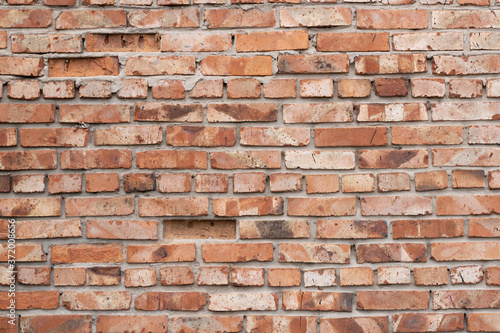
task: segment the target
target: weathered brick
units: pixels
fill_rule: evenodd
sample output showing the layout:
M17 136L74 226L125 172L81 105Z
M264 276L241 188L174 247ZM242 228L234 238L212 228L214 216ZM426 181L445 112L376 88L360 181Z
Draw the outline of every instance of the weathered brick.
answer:
M174 193L191 192L191 175L188 173L175 173L173 174L160 174L158 177L158 191L162 193Z
M246 323L247 331L266 332L278 331L284 333L292 333L298 329L304 333L312 333L317 331L317 320L315 316L284 316L270 315L266 316L262 315L258 316L250 315L246 317Z
M437 238L460 237L464 235L464 221L461 219L430 219L428 220L398 220L392 221L393 238L396 239L406 238L410 239L417 238Z
M185 97L185 89L182 81L174 80L157 80L153 85L152 90L152 94L153 98L160 99L173 99L171 100L184 99Z
M401 77L402 78L375 78L374 82L375 90L375 95L382 97L400 97L408 95L409 87L409 80Z
M81 84L79 88L79 98L111 98L112 96L111 85L111 81L93 80L89 80L91 81L86 81Z
M265 173L259 172L248 172L244 173L237 173L233 174L233 193L247 193L264 192L266 187L266 177Z
M120 267L91 267L87 269L88 277L88 285L102 286L106 286L117 285L121 282L121 271Z
M125 193L136 192L143 192L152 191L156 189L156 179L154 173L135 173L133 174L127 174L123 175L123 185Z
M416 331L425 332L433 331L440 332L449 332L463 330L464 328L464 315L461 313L449 313L445 314L437 313L407 313L405 314L396 314L393 316L394 328L393 326L394 332L418 332Z
M304 287L323 287L336 286L337 284L336 276L336 272L335 268L326 268L326 269L304 270Z
M221 174L199 174L195 176L195 192L200 193L224 193L228 191L228 176Z
M471 313L467 315L467 330L471 332L500 331L500 315L493 313Z
M134 103L134 121L171 122L202 122L203 116L203 108L201 104L178 104L156 103Z
M189 98L221 98L223 95L223 84L224 86L223 80L219 79L217 80L203 80L197 81L195 85L189 94Z
M206 293L200 292L148 292L140 295L135 299L135 309L150 311L160 310L179 311L198 311L203 309L206 304Z
M427 109L426 105L422 103L402 103L380 104L370 104L360 103L358 106L358 115L357 120L360 122L389 122L412 121L417 121L428 120Z
M90 131L87 129L63 128L34 128L24 129L20 129L21 146L26 147L84 147L88 145Z
M208 213L208 198L204 197L150 197L148 198L139 198L139 216L206 216Z
M272 261L273 259L273 247L271 243L222 243L220 244L202 244L202 257L204 262L229 262Z
M278 304L278 294L274 293L235 293L231 294L215 294L209 295L209 310L214 311L254 311L277 310Z
M126 331L137 332L143 330L150 332L164 332L167 328L167 318L164 316L153 316L129 315L125 316L121 315L98 315L96 323L96 332L115 332Z
M214 330L217 330L225 332L240 332L243 327L243 316L206 316L202 317L175 317L170 320L170 328L173 333L191 332L208 333Z
M88 33L86 36L86 51L89 52L156 52L160 50L160 38L159 34L102 34Z
M146 79L121 79L120 82L120 87L117 93L118 98L130 99L131 98L146 99L148 94L148 83Z
M261 85L259 81L255 79L232 79L227 82L227 97L231 99L250 98L259 98L261 95Z
M339 179L338 175L334 174L322 175L310 175L309 173L306 177L306 191L308 194L317 193L331 193L338 192L340 188L339 185Z
M173 267L167 267L160 269L160 276L161 284L166 286L173 285L187 285L194 284L194 278L193 271L187 266L177 266Z
M74 98L76 94L75 85L74 81L68 80L66 81L50 81L45 83L42 90L44 99L69 99Z
M212 169L253 169L257 168L272 169L280 168L281 164L281 155L279 151L238 151L234 152L210 152L210 161Z
M494 217L488 218L475 218L471 217L469 220L469 237L500 237L500 230L498 227L499 219Z
M448 271L446 266L442 266L438 267L414 267L414 279L415 285L422 285L426 286L433 285L444 285L448 284Z
M168 56L170 57L154 56L149 57L141 56L136 57L129 57L126 62L124 68L125 75L134 76L138 75L142 76L163 75L189 75L195 73L195 56Z
M68 29L90 29L123 27L127 25L127 13L123 10L76 10L74 11L64 11L55 19L55 26L57 30Z
M134 213L134 197L129 197L87 198L65 198L65 204L66 216L94 216L117 215L129 215Z
M433 56L432 61L432 69L434 75L462 75L483 74L500 73L500 55L488 54L486 55L456 56L447 56L443 55L437 56Z
M500 103L496 102L459 102L455 103L451 102L445 102L443 103L435 103L431 104L432 120L435 121L444 121L449 120L453 121L474 120L494 120L498 118L500 113Z
M256 8L247 10L234 8L228 9L208 9L204 11L204 20L208 25L208 29L221 28L233 28L256 27L271 27L275 26L275 18L276 14L274 9L270 10L266 12Z
M219 285L229 285L229 267L225 266L207 266L205 267L200 267L198 276L197 281L197 285L212 285L210 286Z
M158 238L158 223L155 221L134 221L112 220L87 220L86 225L86 234L87 238L106 239L145 239L149 240Z
M452 170L452 188L484 188L485 180L485 174L483 170Z
M265 76L272 75L273 71L272 66L272 58L268 56L237 57L217 55L209 55L202 60L200 64L200 68L203 75L210 76L216 75L237 76Z
M157 150L151 151L138 152L136 155L136 159L137 167L141 169L207 169L207 156L205 152L201 151L194 151L190 150L186 151L166 150Z
M444 97L446 92L446 84L444 79L424 78L418 79L411 79L411 85L412 97L425 97L429 98L438 97Z
M450 279L452 284L474 284L478 283L482 281L484 276L482 266L478 265L471 265L467 266L452 267L450 270Z
M82 176L79 174L55 174L48 176L49 183L48 187L49 193L53 194L64 193L76 193L81 192L82 188Z
M155 263L178 262L187 262L195 260L195 243L185 243L187 244L143 245L127 245L127 263Z
M427 149L419 149L417 150L360 150L358 153L359 167L362 168L374 169L399 168L426 168L428 165L428 154Z
M130 292L122 291L63 291L61 296L62 304L66 309L71 310L126 310L130 309L132 298Z
M127 105L90 105L59 105L59 121L62 123L77 123L81 122L90 123L130 123L130 107Z
M352 311L352 293L325 292L303 291L282 291L283 299L283 309L286 310L319 311L327 311L350 312Z
M128 17L130 26L138 28L191 28L199 26L199 11L194 8L188 8L184 9L153 10L129 10Z
M34 315L32 316L23 316L21 320L20 327L21 331L30 332L28 331L43 332L48 330L63 331L67 331L70 326L72 331L91 332L92 328L92 319L91 315Z
M82 46L82 38L80 35L60 34L11 34L11 45L12 53L81 53L83 49Z
M500 242L455 242L451 243L431 243L431 258L437 261L453 261L476 260L498 260L500 256Z
M497 300L500 294L500 291L496 290L448 290L432 291L432 309L436 310L441 309L473 309L494 308L498 308Z
M389 328L389 320L387 316L371 316L367 317L361 317L339 318L320 318L320 333L332 332L339 333L346 329L352 330L353 329L359 329L363 332L367 332L380 333L387 332Z
M346 7L303 7L296 7L280 8L280 27L321 27L344 26L351 25L351 10Z
M434 33L430 32L431 33L399 33L393 35L393 42L394 50L399 51L427 51L431 50L439 51L464 50L463 39L463 32L438 32Z
M171 33L167 34L163 34L161 38L161 52L216 52L225 51L231 48L232 42L230 34L216 34L210 35L186 33Z
M12 189L14 193L43 193L45 190L45 175L41 174L32 174L30 175L14 175L12 178Z
M447 176L447 171L435 171L433 172L429 172L415 173L415 191L425 191L446 189L448 187Z
M33 77L40 76L45 66L43 59L39 58L28 58L14 57L2 56L0 59L0 75L11 75L26 76Z
M339 263L344 264L350 262L350 245L344 244L317 244L295 243L279 243L279 262L294 262L317 263Z
M16 217L21 217L36 216L40 217L45 216L61 216L61 198L49 197L46 198L15 198L9 199L5 198L0 200L0 216L5 217L9 216Z
M316 237L319 239L362 239L383 238L387 237L388 232L387 223L382 220L368 221L370 220L317 220L317 226Z
M0 28L42 28L50 26L52 20L51 18L52 10L48 9L16 9L10 8L0 10Z
M368 262L370 263L393 262L427 262L427 248L425 244L413 243L386 243L384 244L360 244L356 245L356 255L358 263L364 263Z
M111 243L102 244L94 243L92 244L69 244L53 245L50 247L51 259L51 264L85 263L119 263L123 262L123 249L121 244Z
M362 290L357 292L357 310L423 310L428 309L429 305L429 295L428 291L415 291L409 290L387 291L366 291Z
M51 269L50 267L33 267L23 266L17 268L17 279L18 283L25 285L50 285L50 281Z
M338 82L338 97L343 98L359 98L366 97L370 96L371 90L371 84L370 80L366 79L339 79Z
M284 50L296 50L307 49L309 46L309 38L307 31L301 30L294 30L290 31L264 32L255 32L235 35L236 39L235 40L236 48L237 52L275 51Z
M198 220L190 219L188 220L164 220L163 235L165 239L236 239L236 220Z
M272 287L284 287L299 286L301 283L301 276L300 269L296 268L268 268L268 285Z
M330 51L359 52L365 52L388 51L390 50L389 38L390 34L386 32L380 33L318 33L316 36L317 40L316 45L316 50L321 52Z
M264 83L264 96L267 98L295 98L297 93L296 86L296 79L272 79L268 83Z
M289 128L281 127L242 127L240 130L240 145L257 146L304 146L310 143L310 131L308 128L300 127Z
M320 73L347 73L349 70L349 57L345 54L336 54L332 55L278 55L278 74L297 74Z
M82 235L81 232L80 220L76 219L69 219L65 220L32 220L16 221L16 239L31 239L54 238L79 237Z
M449 98L473 98L482 96L482 88L483 90L482 80L478 79L451 79L449 82Z
M129 269L125 269L124 282L125 287L145 287L152 286L156 285L156 270L153 268L133 268Z
M379 74L418 73L427 72L427 64L426 55L422 53L416 54L401 54L379 55L363 55L355 57L355 72L362 75L369 74Z
M52 290L50 291L16 291L16 300L15 304L16 306L16 310L22 310L45 309L45 310L52 309L57 309L59 305L59 290ZM0 309L7 310L7 308L10 303L10 298L8 295L9 291L2 291L0 294Z
M361 286L374 285L374 272L371 268L367 267L349 267L345 268L340 268L340 286Z
M387 145L387 127L359 127L355 128L315 128L315 146L318 147L343 146L347 147L360 146L382 146Z
M119 73L119 64L118 57L97 57L93 58L87 58L49 59L49 77L78 77L101 76L117 76Z
M221 198L213 199L213 210L215 216L244 216L267 215L283 215L283 207L284 203L282 197L246 197L244 198Z
M229 104L207 104L207 120L210 122L271 122L277 120L278 111L278 107L276 103L233 103Z
M427 10L413 10L405 9L401 10L383 9L358 9L356 12L357 18L356 22L359 29L424 29L428 27L427 15L428 16Z
M353 103L303 103L299 104L283 104L283 119L284 123L317 123L340 122L352 122L354 118Z

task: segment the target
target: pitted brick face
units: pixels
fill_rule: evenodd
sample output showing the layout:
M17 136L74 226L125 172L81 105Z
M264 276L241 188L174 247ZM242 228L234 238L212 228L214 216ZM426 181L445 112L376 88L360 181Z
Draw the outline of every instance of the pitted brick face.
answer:
M500 13L497 0L0 0L0 148L0 332L325 333L500 332L500 147ZM10 286L14 280L16 288L14 321L9 322ZM16 244L14 256L10 250L13 236Z

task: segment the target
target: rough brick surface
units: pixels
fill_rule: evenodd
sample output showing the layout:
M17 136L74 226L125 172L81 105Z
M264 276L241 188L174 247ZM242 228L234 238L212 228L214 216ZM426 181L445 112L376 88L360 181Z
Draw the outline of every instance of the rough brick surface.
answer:
M0 198L0 332L126 332L211 333L215 332L278 333L500 332L500 193L500 32L500 0L4 0L0 8ZM11 237L16 237L15 266L16 303L15 326L8 323ZM9 218L16 221L14 234L9 234Z

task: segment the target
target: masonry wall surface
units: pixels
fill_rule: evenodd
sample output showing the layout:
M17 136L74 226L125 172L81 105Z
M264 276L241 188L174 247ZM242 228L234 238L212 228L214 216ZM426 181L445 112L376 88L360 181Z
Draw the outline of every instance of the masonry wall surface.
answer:
M500 332L500 66L500 2L492 0L0 0L0 332L214 332L291 333L366 332ZM9 317L12 299L15 303L14 322Z

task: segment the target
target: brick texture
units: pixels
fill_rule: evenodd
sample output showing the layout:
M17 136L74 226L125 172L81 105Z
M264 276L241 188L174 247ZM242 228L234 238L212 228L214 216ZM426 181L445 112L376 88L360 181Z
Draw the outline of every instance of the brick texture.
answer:
M287 333L500 332L500 106L500 0L1 0L0 5L0 305L0 332L114 332L189 333L194 332ZM9 323L9 284L16 285L14 325ZM15 266L9 249L11 237L16 237ZM9 235L9 219L16 220L14 235Z

